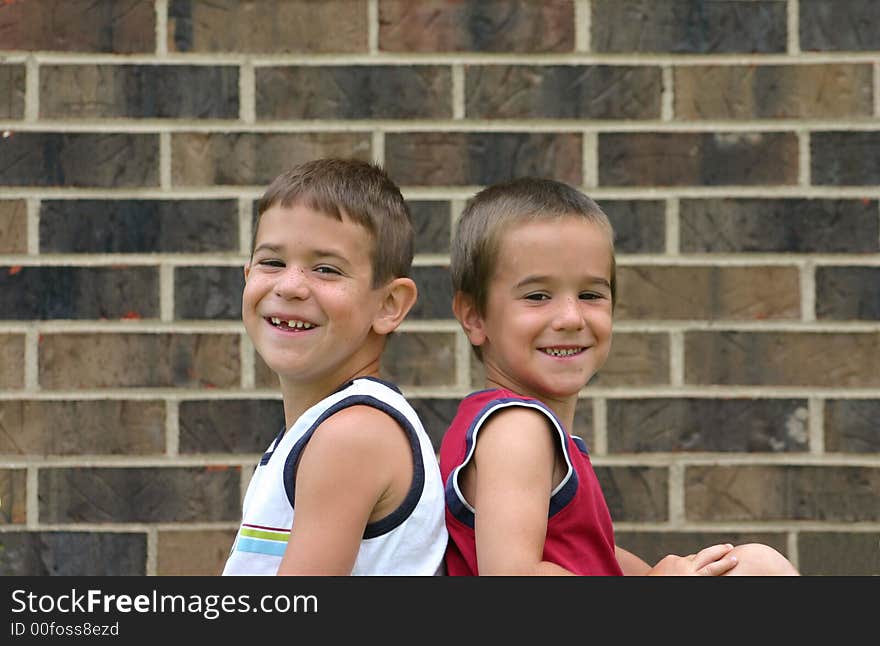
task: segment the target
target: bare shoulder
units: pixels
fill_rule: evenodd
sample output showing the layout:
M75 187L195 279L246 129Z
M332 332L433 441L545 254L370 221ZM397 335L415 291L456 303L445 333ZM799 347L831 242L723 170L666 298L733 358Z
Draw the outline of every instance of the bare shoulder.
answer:
M551 424L546 415L532 408L527 407L513 406L496 412L484 422L478 436L475 457L484 459L489 455L496 455L508 460L517 454L524 455L533 455L539 451L553 451L555 440Z
M355 405L334 413L319 425L309 443L309 450L314 454L326 452L344 460L350 466L357 464L375 466L388 464L410 452L409 443L406 433L397 421L385 412L367 405Z

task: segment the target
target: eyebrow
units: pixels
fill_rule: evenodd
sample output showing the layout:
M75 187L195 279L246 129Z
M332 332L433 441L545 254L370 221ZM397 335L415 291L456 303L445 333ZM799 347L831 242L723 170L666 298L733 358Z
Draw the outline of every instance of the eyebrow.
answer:
M315 258L333 258L344 262L348 262L348 259L338 251L330 249L315 249L311 252ZM254 255L261 251L268 251L272 253L278 253L283 252L285 248L284 245L278 245L270 243L263 243L254 248Z
M530 284L545 282L549 280L549 277L542 275L530 275L517 282L514 287L518 289ZM592 284L596 284L610 288L610 281L603 277L595 276L588 276L587 281Z

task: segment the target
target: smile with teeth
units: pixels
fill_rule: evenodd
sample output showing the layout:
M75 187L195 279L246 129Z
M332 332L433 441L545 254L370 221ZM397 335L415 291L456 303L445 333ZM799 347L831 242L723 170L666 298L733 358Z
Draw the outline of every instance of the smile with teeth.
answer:
M275 327L291 329L311 329L315 327L315 325L304 321L294 320L283 320L277 317L269 317L269 320Z
M566 357L575 355L580 353L585 349L582 347L575 348L540 348L540 351L551 356L558 357Z

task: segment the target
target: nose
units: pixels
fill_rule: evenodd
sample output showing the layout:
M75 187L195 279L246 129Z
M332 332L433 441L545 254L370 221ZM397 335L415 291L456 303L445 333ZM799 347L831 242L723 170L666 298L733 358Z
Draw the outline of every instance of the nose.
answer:
M303 268L295 266L288 266L285 271L279 273L274 286L274 290L276 295L286 300L305 299L309 297L309 290L308 281Z
M573 297L564 297L558 301L558 306L553 321L553 328L556 330L579 330L584 328L585 323L581 307L581 303L580 299Z

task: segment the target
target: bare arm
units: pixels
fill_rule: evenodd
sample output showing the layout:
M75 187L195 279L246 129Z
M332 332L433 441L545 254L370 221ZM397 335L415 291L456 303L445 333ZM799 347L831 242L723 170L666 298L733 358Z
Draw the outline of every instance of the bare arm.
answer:
M642 559L634 554L618 546L615 546L616 557L624 575L631 576L640 576L647 575L651 569L650 565Z
M322 423L306 446L300 459L296 475L294 521L289 541L278 572L285 575L349 575L354 565L365 528L371 517L395 492L395 482L408 482L411 475L411 450L403 432L390 417L372 408L358 406L341 411Z

